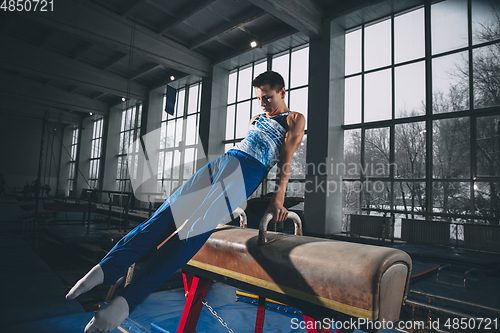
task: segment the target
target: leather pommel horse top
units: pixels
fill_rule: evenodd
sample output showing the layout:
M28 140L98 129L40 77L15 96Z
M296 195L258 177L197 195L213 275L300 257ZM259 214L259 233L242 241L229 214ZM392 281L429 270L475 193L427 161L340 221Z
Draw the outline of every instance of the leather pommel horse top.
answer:
M274 296L276 300L304 309L311 305L318 306L346 316L377 320L398 321L401 307L407 291L411 268L411 260L408 254L398 249L304 236L299 236L268 232L269 242L258 246L258 230L232 227L225 227L215 231L206 243L187 265L184 269L240 287L248 286L252 288L251 292Z

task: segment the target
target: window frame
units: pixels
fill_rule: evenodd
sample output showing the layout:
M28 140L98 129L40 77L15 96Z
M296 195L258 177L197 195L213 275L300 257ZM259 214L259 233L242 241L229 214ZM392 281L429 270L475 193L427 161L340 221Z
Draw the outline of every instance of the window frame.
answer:
M133 105L125 107L121 112L121 124L123 124L123 128L120 128L119 140L119 148L121 143L122 150L118 152L117 157L118 161L117 166L117 170L115 186L115 191L126 192L131 191L131 179L130 174L137 171L130 165L132 160L138 158L138 151L134 144L131 152L129 152L130 142L135 143L140 134L141 129L142 107L142 103L137 103ZM134 117L130 119L132 123L127 130L126 125L128 120L123 117L127 117L127 113L129 110ZM125 143L126 133L128 133L129 143Z
M103 116L97 116L93 123L92 137L91 142L89 164L89 173L88 184L90 189L98 189L100 185L101 177L100 178L101 168L102 145L104 118ZM95 177L92 176L95 175Z
M178 90L175 106L174 108L175 112L173 116L163 111L160 127L165 133L165 141L167 138L167 132L169 124L174 127L174 138L177 138L177 121L182 120L182 130L181 137L179 141L179 145L175 145L175 140L171 147L166 147L166 141L160 143L160 147L158 151L159 160L157 166L159 171L161 164L162 170L158 173L157 180L157 189L158 193L163 193L163 199L167 198L173 193L176 188L180 186L196 171L197 165L197 152L199 140L199 127L201 104L202 82L198 81L193 83L187 84ZM185 144L186 140L188 121L188 117L195 117L195 141L191 144ZM187 149L194 149L192 169L192 173L185 175L186 171L185 166L185 154ZM194 112L189 113L190 105L189 106L191 89L197 85L196 107ZM172 157L170 160L170 176L165 178L165 164L167 153L172 153ZM180 151L178 176L174 177L175 160L174 155L176 151ZM182 110L179 110L179 95L183 90ZM166 94L163 95L163 110L165 110L166 100ZM165 186L169 186L166 191ZM180 144L182 141L182 147Z
M262 58L245 65L239 66L230 71L230 75L236 73L236 85L234 93L235 95L234 102L225 104L227 108L234 106L233 135L233 139L226 139L221 142L225 145L225 151L227 151L245 138L236 138L238 104L250 102L250 117L249 122L253 113L254 101L256 100L254 88L251 87L252 90L250 98L238 100L239 72L252 66L252 79L261 73L255 73L255 66L265 62L267 63L267 68L272 70L274 58L280 57L284 55L288 55L288 75L284 86L287 88L286 101L287 106L290 106L291 92L309 87L309 83L291 87L292 74L292 53L309 47L309 42L274 54L269 54L266 58ZM273 191L274 184L277 182L277 166L274 166L263 181L251 196L253 198L263 196ZM295 187L298 183L302 188L305 183L305 174L303 178L290 177L287 187L286 196L294 195L296 191ZM303 146L306 146L307 134L307 127L304 132ZM257 114L262 114L262 109L261 111ZM307 113L304 115L307 117Z
M360 159L361 167L364 167L366 146L365 139L367 130L386 127L390 129L390 173L388 177L370 177L370 181L376 181L389 182L391 196L388 211L395 212L395 184L403 182L410 184L418 182L425 182L425 208L423 212L435 214L433 200L434 184L443 182L458 183L468 182L470 189L470 206L463 210L475 216L475 193L478 183L485 184L500 181L500 177L477 177L477 154L476 150L477 134L476 124L479 117L500 116L500 106L475 107L474 103L473 86L473 51L483 47L493 45L500 45L500 39L473 44L472 35L472 21L471 0L467 0L468 45L441 53L432 54L431 35L431 14L432 6L430 2L399 13L395 13L376 21L363 24L352 29L346 30L346 34L362 28L361 45L361 71L343 76L345 80L357 76L361 76L361 122L343 125L341 126L344 131L361 129ZM463 178L436 178L433 174L433 166L434 149L433 144L434 122L445 119L457 119L464 118L469 119L469 157L470 176ZM432 70L433 60L465 51L468 55L468 90L469 108L465 110L437 113L433 113L433 84ZM394 173L395 151L395 126L402 124L423 122L425 126L426 149L425 154L425 179L403 178L396 178ZM395 107L395 68L416 63L425 61L425 114L407 117L397 118ZM395 64L394 33L394 18L399 15L407 13L424 7L424 20L425 56ZM365 84L363 75L390 68L392 89L391 93L392 113L391 119L369 122L365 121L364 95ZM364 71L364 27L387 19L391 19L391 65ZM377 209L366 208L364 204L363 191L359 191L359 207L358 214L365 210L377 211ZM362 184L368 180L362 174L357 178L343 179L344 185L358 181ZM494 216L494 212L490 212L491 219L498 218ZM483 220L488 220L488 217L476 216Z

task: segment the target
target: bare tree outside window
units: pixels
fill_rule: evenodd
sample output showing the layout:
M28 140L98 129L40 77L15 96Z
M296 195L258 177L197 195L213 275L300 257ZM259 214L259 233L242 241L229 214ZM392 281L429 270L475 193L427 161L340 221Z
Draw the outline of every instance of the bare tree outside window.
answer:
M379 21L386 25L393 24L396 59L389 69L383 66L379 68L373 67L365 74L363 66L351 66L346 70L344 163L359 163L364 167L380 163L390 165L386 170L377 172L370 167L344 176L344 214L360 213L364 209L370 214L378 214L375 209L391 209L408 212L422 212L468 216L472 215L495 218L491 223L497 225L500 214L499 188L500 184L500 4L493 1L472 1L469 7L465 1L447 0L398 15L393 15L390 20ZM432 30L430 57L420 49L405 57L406 62L401 63L404 37L411 32L417 40L424 37L423 29L425 17L430 17ZM364 25L346 33L346 58L358 59L366 42L361 31L369 28L371 32L379 30L376 23ZM392 72L392 82L383 86L390 92L370 94L373 85L369 79L385 71ZM382 110L379 106L392 104L392 115L388 116L387 106ZM452 218L458 222L471 222L470 218ZM425 75L426 65L431 67L430 75ZM365 92L365 99L361 99L362 88ZM387 103L387 95L391 95L391 103ZM438 30L445 25L452 28ZM423 15L429 9L431 16ZM353 99L359 99L358 105Z

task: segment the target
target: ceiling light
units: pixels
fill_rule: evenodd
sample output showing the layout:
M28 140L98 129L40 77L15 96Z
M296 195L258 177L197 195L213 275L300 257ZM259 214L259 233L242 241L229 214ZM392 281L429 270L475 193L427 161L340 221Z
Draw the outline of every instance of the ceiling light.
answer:
M88 113L92 116L93 113L92 112Z
M123 98L121 99L123 102L127 100L126 99L125 97L121 97Z
M172 74L172 76L170 76L170 80L173 81L175 80L175 78Z
M250 44L251 47L254 48L257 46L257 42L256 41L252 41Z

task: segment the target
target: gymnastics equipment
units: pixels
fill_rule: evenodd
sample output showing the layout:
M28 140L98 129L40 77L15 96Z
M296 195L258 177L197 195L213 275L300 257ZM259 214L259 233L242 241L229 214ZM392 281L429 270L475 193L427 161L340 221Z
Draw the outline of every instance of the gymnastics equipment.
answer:
M368 332L376 332L383 328L380 323L396 322L399 318L401 307L406 297L411 269L411 260L408 254L397 249L304 236L298 236L301 232L300 219L290 211L288 217L293 217L296 235L271 232L267 232L267 225L273 216L267 215L261 220L260 231L250 229L227 226L220 227L215 231L202 248L188 263L183 269L187 301L177 332L190 333L194 331L210 281L214 280L222 282L258 295L264 300L259 308L261 320L257 317L256 332L261 332L263 322L262 307L267 297L303 311L305 323L323 322L326 318L336 322L356 321L361 326L355 327ZM307 332L331 332L315 326Z

